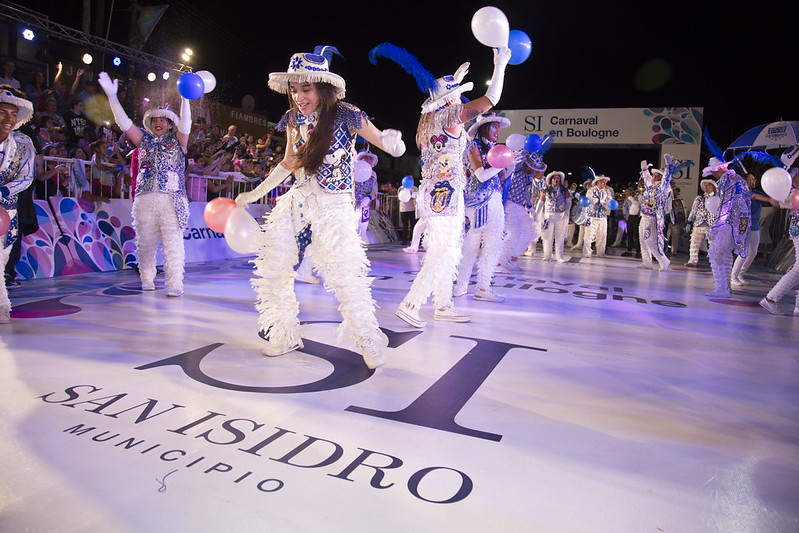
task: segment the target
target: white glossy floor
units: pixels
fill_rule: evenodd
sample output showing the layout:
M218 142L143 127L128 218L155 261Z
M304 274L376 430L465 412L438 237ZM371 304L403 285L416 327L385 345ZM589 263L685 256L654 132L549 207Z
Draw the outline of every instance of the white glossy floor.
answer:
M0 326L0 532L448 532L797 532L799 526L799 318L770 316L755 304L779 276L757 267L748 276L752 283L729 299L712 301L701 295L713 287L709 269L676 268L664 273L636 269L636 260L618 257L581 259L563 265L520 257L521 273L496 276L496 290L508 298L501 305L460 297L456 303L474 314L470 324L436 323L426 307L427 329L414 331L393 315L424 254L406 255L397 247L370 248L379 321L390 338L389 363L372 373L337 335L337 303L321 286L297 284L306 349L273 359L260 355L248 262L235 260L189 265L184 298L166 298L161 278L156 292L142 293L134 272L85 275L27 282L10 293L15 305L12 323Z

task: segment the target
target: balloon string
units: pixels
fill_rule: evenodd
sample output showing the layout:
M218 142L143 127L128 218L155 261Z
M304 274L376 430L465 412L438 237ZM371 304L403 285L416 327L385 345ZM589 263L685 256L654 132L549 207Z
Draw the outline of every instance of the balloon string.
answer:
M166 475L160 481L157 477L156 479L160 484L161 482L161 487L158 488L158 492L165 492L167 488L166 489L165 479L170 475L179 470L175 469L170 472Z

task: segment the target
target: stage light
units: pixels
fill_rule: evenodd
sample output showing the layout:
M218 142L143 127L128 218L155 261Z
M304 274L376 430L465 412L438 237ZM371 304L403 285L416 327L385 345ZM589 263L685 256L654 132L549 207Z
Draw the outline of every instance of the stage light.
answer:
M91 54L87 53L85 53L82 58L82 61L87 65L91 64L93 60L93 58Z
M193 50L190 48L186 48L184 52L185 52L185 54L189 56L193 55Z
M156 74L152 72L150 72L147 77L147 78L150 82L154 82L156 79Z
M167 71L166 71L162 74L162 78L165 80L168 80L170 76L170 73Z
M150 101L149 97L145 97L142 102L142 106L145 107L148 105Z
M191 59L189 55L185 53L180 57L185 61L187 62Z
M35 38L35 34L34 33L31 29L27 28L22 31L22 35L24 39L30 41L34 39Z
M118 56L117 56L113 58L112 62L114 66L120 66L122 62L121 58Z

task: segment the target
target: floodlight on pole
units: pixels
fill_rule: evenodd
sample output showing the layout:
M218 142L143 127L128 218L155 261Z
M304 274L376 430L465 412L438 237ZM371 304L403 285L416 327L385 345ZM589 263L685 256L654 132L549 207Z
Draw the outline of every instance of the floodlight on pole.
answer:
M150 72L147 77L148 81L153 82L156 80L156 75L154 72Z
M93 59L92 55L88 53L86 53L82 56L82 60L84 64L89 65L92 63Z
M22 31L22 35L24 39L30 41L34 39L35 37L34 31L28 28L26 28Z

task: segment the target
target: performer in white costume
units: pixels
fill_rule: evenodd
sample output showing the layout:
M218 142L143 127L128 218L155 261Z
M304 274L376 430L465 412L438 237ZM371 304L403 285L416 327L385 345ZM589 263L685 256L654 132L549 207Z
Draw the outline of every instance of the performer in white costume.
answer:
M589 200L590 204L587 209L582 255L587 258L592 256L592 243L596 241L597 257L604 257L607 243L607 217L609 213L608 203L613 199L613 191L606 185L610 180L608 176L600 175L593 179L591 188L586 192L586 196Z
M427 228L428 224L423 212L423 203L417 201L416 203L415 210L416 222L413 229L412 239L410 245L407 247L403 248L403 252L414 254L419 252L421 240ZM419 192L420 196L424 196L424 191L420 190ZM425 249L426 247L426 239L425 242Z
M738 288L749 283L744 279L744 275L754 261L758 252L760 241L760 220L762 208L764 202L769 203L775 207L779 206L779 202L769 197L762 191L756 190L756 178L751 174L747 174L745 180L748 186L747 194L749 195L751 208L750 225L749 233L746 240L747 244L747 249L745 257L738 256L734 262L731 275L731 286Z
M544 206L542 219L544 256L543 261L551 261L554 242L555 259L559 264L566 261L564 257L564 249L572 201L571 194L565 181L565 173L555 170L547 175L547 186L540 196L540 201L544 201Z
M664 230L667 205L671 191L670 185L674 167L672 158L670 154L663 154L666 165L666 170L654 169L650 172L647 161L641 161L641 178L644 183L644 190L640 206L641 219L639 229L639 240L641 249L642 263L638 268L651 269L653 265L652 256L658 261L660 272L669 269L670 261L665 254L665 241Z
M721 203L713 226L710 231L710 245L709 256L714 279L715 290L704 294L710 297L729 297L734 252L745 258L747 254L746 241L749 230L751 211L750 199L746 194L747 185L741 176L728 168L729 163L712 156L708 165L703 171L703 176L713 175L717 180L717 187Z
M377 196L378 188L377 177L374 168L378 162L378 156L367 149L358 153L356 160L361 161L366 161L372 168L369 178L363 181L355 181L354 185L355 205L356 213L358 216L358 225L357 232L363 242L366 238L366 234L369 222L371 210L371 203Z
M24 97L24 93L8 85L0 85L0 207L6 210L10 221L8 229L0 235L0 272L4 272L14 243L20 237L17 210L17 196L30 186L33 181L35 172L35 149L30 138L16 130L33 116L33 104ZM4 276L0 286L0 323L10 323L11 304L8 294Z
M392 58L410 72L415 72L419 88L430 94L422 106L422 113L417 131L417 142L422 154L422 195L418 200L423 202L424 217L428 224L426 235L428 242L425 260L408 293L397 310L396 315L412 326L420 328L427 325L418 312L432 293L436 307L433 319L460 322L470 321L470 316L456 310L452 304L453 284L461 254L461 239L464 227L463 190L467 182L462 161L469 141L462 126L498 104L503 86L505 69L510 57L510 50L506 47L494 50L494 70L486 95L465 104L460 104L460 95L473 87L472 83L460 84L468 71L468 63L461 64L454 75L435 79L407 51L384 42L370 52L370 57L382 56Z
M790 270L783 275L783 276L759 303L765 309L770 313L777 315L783 314L778 302L792 289L797 289L796 302L793 314L795 317L799 317L799 212L793 208L790 200L791 194L784 201L779 204L782 208L790 209L789 214L788 234L794 246L795 257L795 261ZM792 192L799 188L799 169L792 170Z
M687 221L688 227L685 229L691 233L689 252L689 260L685 266L697 266L700 249L703 243L707 240L709 228L714 224L714 216L706 207L707 199L716 195L717 191L715 180L710 179L703 179L700 183L700 187L703 191L703 194L695 196Z
M185 186L186 152L192 121L189 100L181 97L180 117L166 107L147 110L142 121L144 131L133 124L117 98L118 80L111 80L107 73L100 72L99 83L107 97L117 124L131 142L138 147L139 174L136 178L135 197L132 210L142 290L150 291L155 289L157 247L161 239L164 252L167 296L176 297L183 295L183 278L185 258L183 231L188 225L189 213L188 199Z
M488 151L495 146L499 130L510 125L509 120L491 111L480 116L469 129L467 133L472 140L466 154L467 182L464 192L465 216L466 218L462 257L458 269L458 279L453 292L453 296L465 295L475 262L477 261L477 284L474 294L475 299L484 301L497 302L504 302L504 297L497 295L490 286L502 250L505 214L502 199L502 182L505 175L505 169L491 167L487 158Z
M511 272L521 270L515 263L518 257L531 247L530 256L534 255L535 243L538 238L539 228L534 208L539 196L533 196L533 183L535 175L542 174L546 169L546 165L538 153L525 152L524 160L518 164L509 178L511 182L505 207L505 236L502 254L499 261L500 269Z
M269 87L280 93L289 94L290 107L278 124L278 129L287 131L287 147L283 160L255 190L240 194L236 199L237 206L243 206L264 196L292 172L297 178L292 188L280 198L262 226L263 234L254 264L256 277L252 280L260 326L267 343L262 353L269 356L278 356L303 347L298 317L299 305L294 290L294 268L300 248L312 235L313 245L306 249L309 259L339 301L343 320L339 333L347 330L369 368L378 367L386 362L381 347L383 337L375 317L368 270L369 263L356 231L352 173L355 157L354 143L356 134L395 157L404 154L405 146L398 130L379 131L361 110L341 101L345 94L345 79L329 71L328 58L314 53L299 53L292 55L287 72L274 72L269 75Z

